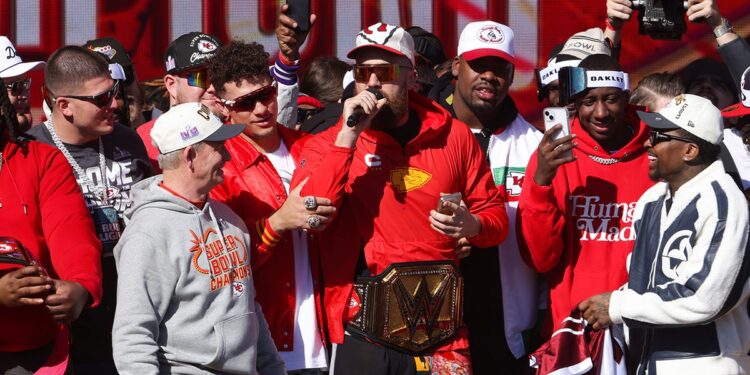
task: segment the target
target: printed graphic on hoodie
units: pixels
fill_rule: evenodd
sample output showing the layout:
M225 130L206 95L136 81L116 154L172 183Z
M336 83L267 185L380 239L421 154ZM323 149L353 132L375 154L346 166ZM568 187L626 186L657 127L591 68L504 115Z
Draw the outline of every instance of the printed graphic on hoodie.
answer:
M632 241L636 238L632 226L632 221L635 208L636 202L606 202L600 196L592 195L573 195L569 196L571 213L570 216L574 218L577 227L580 231L580 241Z
M245 291L246 286L243 280L248 279L251 272L248 252L241 238L231 235L223 236L214 228L207 228L201 236L190 229L192 247L188 249L192 254L192 265L194 269L203 274L210 275L210 283L209 290L212 292L231 285L234 297L240 297Z

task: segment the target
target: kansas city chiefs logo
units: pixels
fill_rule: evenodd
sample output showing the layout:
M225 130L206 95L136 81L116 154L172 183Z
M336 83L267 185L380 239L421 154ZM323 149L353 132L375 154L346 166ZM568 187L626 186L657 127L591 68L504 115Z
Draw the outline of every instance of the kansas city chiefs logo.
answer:
M197 48L200 52L204 53L208 53L216 50L217 49L217 45L211 41L209 40L199 40L197 44Z
M420 188L426 184L432 177L430 173L420 169L412 167L401 167L393 169L390 173L391 184L396 190L403 193Z

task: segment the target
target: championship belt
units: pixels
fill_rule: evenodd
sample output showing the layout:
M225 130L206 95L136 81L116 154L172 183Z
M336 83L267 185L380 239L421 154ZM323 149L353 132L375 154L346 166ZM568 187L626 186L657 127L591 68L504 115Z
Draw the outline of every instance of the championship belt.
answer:
M379 275L372 277L358 277L355 283L350 306L359 308L349 322L347 330L351 333L362 336L369 340L411 355L419 355L452 338L457 332L461 324L463 283L461 275L452 261L424 261L424 262L393 263Z

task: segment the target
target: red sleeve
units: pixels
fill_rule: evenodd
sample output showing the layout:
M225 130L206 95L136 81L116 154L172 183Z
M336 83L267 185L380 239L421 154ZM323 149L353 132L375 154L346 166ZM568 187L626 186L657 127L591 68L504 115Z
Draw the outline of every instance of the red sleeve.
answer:
M257 271L268 259L273 249L280 239L280 236L269 227L266 231L267 217L257 217L257 210L243 210L243 204L242 199L251 200L258 199L249 194L244 194L242 198L233 193L228 180L239 177L239 172L235 169L231 175L227 174L225 177L225 182L213 188L210 193L210 197L227 205L236 213L241 216L247 227L250 236L251 266L253 271ZM231 186L240 186L239 182L235 182ZM224 168L233 168L228 163ZM244 202L248 205L256 203Z
M335 146L336 137L341 126L340 122L337 126L331 128L326 131L315 136L306 141L296 170L292 182L292 188L300 184L306 178L310 178L301 191L301 195L305 196L309 195L328 198L339 208L347 186L349 169L351 165L355 148L348 148Z
M535 152L530 159L526 172L526 177L519 202L517 217L517 228L521 254L527 264L533 269L540 273L547 272L557 265L564 248L563 233L565 225L564 204L557 201L554 192L554 188L565 189L564 180L561 175L563 171L562 167L558 168L557 174L553 180L551 186L542 186L537 184L533 178L537 164L537 153Z
M459 138L458 146L461 151L463 160L467 160L466 169L466 183L463 193L463 199L471 213L479 217L481 224L481 232L476 236L468 239L471 244L478 247L488 247L497 245L506 239L508 232L508 219L505 207L505 203L502 195L495 185L486 159L476 140L465 125L460 128L467 131L459 133L464 138Z
M155 123L155 119L138 127L136 131L143 142L147 152L148 157L153 167L156 174L162 173L158 163L158 157L159 153L158 151L151 141L150 132L153 127Z
M78 282L91 294L94 307L100 303L102 296L101 244L97 237L90 214L85 205L81 191L74 177L70 166L59 151L56 150L45 155L40 155L43 160L38 161L42 168L38 198L43 230L53 268L61 280Z

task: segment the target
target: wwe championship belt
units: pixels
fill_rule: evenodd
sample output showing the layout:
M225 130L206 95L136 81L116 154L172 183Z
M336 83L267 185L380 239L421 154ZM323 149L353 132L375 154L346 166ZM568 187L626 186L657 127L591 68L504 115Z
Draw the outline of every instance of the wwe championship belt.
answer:
M456 334L461 324L463 282L457 267L450 261L428 261L424 262L394 263L378 276L372 277L359 277L354 285L353 298L359 301L360 307L348 325L348 332L366 337L369 340L411 355L419 355L433 348L451 338Z

